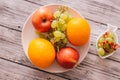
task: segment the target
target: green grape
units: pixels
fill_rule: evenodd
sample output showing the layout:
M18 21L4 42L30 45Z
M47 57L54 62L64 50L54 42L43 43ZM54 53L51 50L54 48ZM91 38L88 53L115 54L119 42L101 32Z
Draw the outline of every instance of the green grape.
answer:
M58 21L54 20L53 20L51 24L51 28L56 28L58 25Z
M65 38L65 34L63 33L62 32L61 39L64 39Z
M100 43L104 42L105 40L105 38L104 37L100 37L98 41Z
M74 18L70 15L68 15L68 17L67 22L68 22Z
M98 51L98 53L102 56L106 55L105 54L105 52L103 48L99 48Z
M64 20L67 20L68 17L67 14L64 13L60 15L60 18Z
M61 14L61 12L60 11L56 11L53 16L55 17L53 18L59 18Z
M109 32L108 37L114 38L114 33L113 32Z
M109 53L111 53L115 50L111 48L110 48L109 51Z
M57 27L58 29L62 27L64 25L59 23L61 22L58 21L58 26Z
M59 21L60 24L65 24L65 21L64 20L60 18Z
M98 46L98 48L102 48L103 47L100 43L96 46Z
M57 52L58 51L59 51L60 48L65 47L68 42L67 38L65 34L66 26L68 22L72 19L74 18L67 12L67 8L66 10L63 6L63 8L59 9L58 10L54 12L53 16L54 18L51 23L51 28L49 32L48 33L47 37L46 37L54 46Z
M108 43L107 43L103 45L103 48L108 49L110 49L110 47Z
M113 42L113 39L110 37L106 38L106 41L107 39L109 43Z
M61 28L60 27L61 31L65 31L66 29L66 24L64 24Z
M59 42L60 41L60 37L55 37L55 42Z
M64 38L63 42L65 45L68 41L67 38Z
M59 38L63 35L62 34L60 31L57 30L53 32L54 36L54 37Z

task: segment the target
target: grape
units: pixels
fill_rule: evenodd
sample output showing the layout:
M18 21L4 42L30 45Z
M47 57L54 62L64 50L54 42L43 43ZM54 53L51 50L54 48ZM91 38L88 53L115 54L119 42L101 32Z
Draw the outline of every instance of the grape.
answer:
M105 38L104 37L100 37L98 41L100 43L104 42L105 40Z
M60 28L64 25L62 24L60 24L59 20L58 22L58 27L56 28Z
M60 27L61 31L65 31L66 29L66 24L64 24L61 28Z
M98 46L98 48L102 48L103 47L100 43L96 46Z
M63 33L62 32L61 39L64 39L65 38L65 34Z
M64 20L67 20L68 17L67 14L64 13L60 15L60 18Z
M52 28L56 28L58 25L58 21L54 20L53 22L52 20L51 27Z
M55 42L59 42L60 41L60 37L55 37Z
M109 43L113 42L113 39L110 37L106 38L106 41L107 39Z
M56 11L53 16L55 17L53 18L59 18L61 14L61 12L60 11Z
M66 43L68 42L67 38L64 38L63 43L67 44Z
M58 9L60 10L55 11L53 15L54 19L52 21L51 25L51 29L48 33L47 39L53 44L56 50L57 52L59 48L65 47L68 41L66 37L65 30L66 32L66 26L68 22L69 21L73 18L67 11L67 9L63 8Z
M60 18L59 21L60 24L65 24L65 21L64 20Z
M68 15L67 22L68 22L74 18L70 15Z
M59 38L63 35L62 34L60 31L57 30L53 32L54 36L54 37Z
M106 55L105 54L105 52L103 48L99 48L98 51L98 53L102 56Z
M109 32L108 37L114 38L114 33L113 32Z
M103 48L108 49L106 50L110 49L110 45L107 43L103 45Z
M111 48L110 50L109 48L109 53L111 53L115 50Z

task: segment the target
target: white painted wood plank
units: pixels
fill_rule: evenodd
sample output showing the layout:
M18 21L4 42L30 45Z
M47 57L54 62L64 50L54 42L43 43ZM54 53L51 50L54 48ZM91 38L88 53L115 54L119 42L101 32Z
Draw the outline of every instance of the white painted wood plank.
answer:
M90 47L89 52L90 52L82 63L80 67L79 66L73 70L72 71L61 74L59 74L57 75L63 76L67 78L69 78L73 80L81 80L79 79L86 80L102 80L100 79L107 80L119 80L120 78L120 70L118 66L120 66L119 64L120 62L119 54L120 50L117 51L117 53L108 59L104 60L102 60L97 56L96 55L95 45L95 41L98 35L103 31L101 28L105 29L105 26L99 23L105 23L109 22L113 24L118 25L120 24L119 22L120 20L119 15L120 11L119 10L120 8L119 1L115 2L117 1L110 0L112 1L106 0L107 1L99 0L80 0L82 1L77 0L73 2L73 0L66 1L52 0L36 0L31 2L27 2L22 0L0 0L0 18L1 16L0 25L3 27L0 27L0 50L3 52L0 52L0 57L2 57L9 60L33 67L30 62L29 62L25 56L22 48L21 43L20 35L22 26L25 20L32 11L42 4L43 5L45 5L49 3L59 3L66 4L76 9L88 19L93 20L93 22L89 21L91 25L92 29L91 41L93 45L93 46ZM120 32L118 29L117 33L119 34ZM7 29L9 28L13 28L11 29ZM8 28L4 28L7 27L9 27ZM98 23L95 22L97 21ZM20 31L15 31L18 30Z
M18 29L16 30L21 30L23 26L25 21L30 14L39 6L35 4L34 4L21 0L0 0L0 19L1 17L0 21L0 25L9 26L11 28Z
M37 70L24 66L11 62L7 61L3 59L0 59L0 80L68 80L63 78L47 73L43 72L42 72L38 70Z
M120 70L118 66L120 66L120 64L117 62L116 62L109 60L101 60L98 56L90 54L88 54L85 60L76 68L68 72L60 74L56 74L58 75L69 79L76 80L81 80L79 79L86 80L102 80L100 79L107 80L114 80L112 79L116 80L119 80L120 76ZM8 53L7 51L2 50L3 55L4 54L8 57L7 58L12 61L15 62L26 65L30 66L34 68L36 68L31 64L29 64L29 62L21 52L20 54L20 52L15 55L17 56L10 56L15 54L11 54L16 52L10 52ZM7 45L8 47L12 44L3 41L2 43L5 43L9 45ZM19 47L14 45L12 45L16 47ZM4 48L3 48L3 49L7 50ZM5 52L3 54L3 51ZM27 70L25 69L24 69L25 71ZM12 48L15 49L14 47ZM18 50L17 48L16 51ZM20 57L18 56L21 55ZM7 66L9 65L8 63ZM20 68L19 70L21 70ZM46 74L45 72L44 74ZM36 75L35 73L34 75ZM16 66L17 68L17 65ZM109 67L106 67L107 66ZM96 79L97 78L99 79Z
M108 0L102 1L104 0L78 0L74 1L70 0L66 1L67 0L34 0L36 1L30 0L32 1L28 0L25 1L21 0L0 0L0 15L1 19L0 20L0 24L1 24L12 27L16 29L21 30L22 27L29 14L31 14L34 10L42 5L44 5L52 3L58 3L65 4L74 8L80 12L85 18L93 20L100 23L110 23L114 25L118 26L120 25L119 21L120 23L120 1L118 0L117 1L111 0L110 1ZM20 26L20 28L17 27Z
M0 27L1 32L5 35L3 37L1 34L0 39L0 48L1 50L0 57L16 62L22 64L29 66L34 67L28 60L25 56L24 52L21 45L19 45L20 41L21 41L20 38L20 33L22 33L11 29L9 29L4 27ZM95 46L91 46L89 52L90 52L93 53L91 54L89 53L88 54L86 58L82 63L81 66L84 66L89 67L90 65L90 68L86 68L88 71L85 72L93 72L91 71L95 68L96 69L94 73L90 75L84 76L87 77L84 79L89 79L89 77L87 76L93 76L93 74L99 74L97 77L98 77L103 74L100 73L102 73L106 74L105 76L107 77L104 77L108 79L109 76L107 75L114 76L116 80L117 79L120 77L120 68L117 66L120 66L120 64L119 63L112 60L107 60L109 59L103 60L106 62L101 63L101 59L98 56L94 55L93 54L97 54L96 53ZM79 79L83 78L83 75L82 74L86 75L86 73L85 73L83 68L80 67L80 70L76 68L76 69L71 71L64 74L58 74L58 75L68 78L72 79L76 78L74 79ZM94 35L92 36L91 37L93 41L91 41L93 45L94 43L95 45L95 39ZM98 25L94 25L94 29L95 28L99 26L98 30L100 27L100 25L96 24ZM79 72L81 72L82 68L84 73L77 73ZM92 80L93 80L96 78L94 77L92 77ZM108 66L108 63L110 67L109 68L105 66ZM73 74L74 72L74 76L69 75L72 74ZM15 39L12 39L13 35ZM77 76L78 74L82 76ZM89 23L93 25L91 22ZM119 58L116 60L120 60ZM104 30L104 28L102 25L101 28L102 26ZM92 31L94 31L93 28ZM97 35L99 33L98 31ZM7 35L6 33L7 31ZM101 33L101 30L100 31ZM85 65L82 65L83 64ZM76 71L77 69L77 72Z
M120 23L120 0L73 0L75 1L71 0L37 0L33 1L31 0L27 0L25 1L30 1L35 3L38 4L42 4L46 5L47 4L58 3L67 5L72 7L79 11L85 18L91 19L98 22L103 23L109 23L113 24L117 26L118 26L120 25L119 21Z

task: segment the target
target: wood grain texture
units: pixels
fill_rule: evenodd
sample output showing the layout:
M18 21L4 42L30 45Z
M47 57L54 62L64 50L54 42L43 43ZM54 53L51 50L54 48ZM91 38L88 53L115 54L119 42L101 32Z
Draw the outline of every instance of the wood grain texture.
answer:
M71 0L66 1L64 0L65 1L59 0L34 0L36 1L30 0L32 1L28 0L24 0L26 1L20 0L9 0L3 1L5 0L0 0L0 14L1 12L0 16L1 18L0 23L6 25L6 26L10 24L11 23L12 26L9 27L14 27L16 29L20 30L22 28L23 24L27 18L30 13L31 13L37 8L43 5L55 3L58 3L65 4L74 8L80 12L84 17L88 19L96 22L105 24L108 23L114 24L114 25L118 26L120 25L119 21L120 23L120 15L119 17L120 11L120 6L117 4L120 4L120 1L118 0L117 2L113 0L109 1L108 0L104 1L100 0L99 1L95 0L75 0L74 2ZM104 2L104 3L101 2L105 1ZM16 19L13 18L18 18ZM96 7L97 6L99 7ZM102 10L103 9L105 10ZM10 19L10 22L9 21Z
M120 12L120 0L115 1L113 0L104 0L106 1L102 0L73 0L75 1L71 0L34 0L36 1L31 0L25 0L30 2L33 3L34 3L38 5L43 4L43 5L55 3L62 4L64 4L72 7L79 11L84 17L95 21L101 23L105 24L107 23L116 24L114 25L118 26L120 25L119 21L120 23L120 14L119 16Z
M97 73L98 74L97 77L101 76L105 76L104 80L105 79L109 79L109 77L109 75L112 76L112 77L110 77L111 79L113 77L114 75L115 79L119 79L120 73L119 73L120 71L118 67L119 66L120 66L119 62L115 62L114 60L110 60L108 59L104 60L104 63L96 54L95 45L92 45L90 48L89 53L86 58L82 63L81 66L79 66L74 70L71 71L63 74L57 74L58 76L62 76L66 78L74 79L74 78L79 80L80 79L84 79L85 76L87 78L85 78L86 80L89 79L94 80L95 78L96 77L91 77L92 75ZM1 41L0 45L1 53L0 52L0 57L16 62L22 64L20 65L24 65L29 66L34 68L34 67L28 60L25 56L24 52L22 48L21 44L18 44L21 42L20 35L22 33L11 29L6 28L1 26L0 29L0 31L2 35L0 35L1 36L0 43ZM96 38L95 36L91 36L92 44L95 44L95 42L94 42ZM92 28L92 32L94 32L94 30L99 25L94 25L94 29L93 29ZM93 73L94 74L85 75L89 73ZM102 26L100 27L104 29L105 26ZM93 23L89 21L90 24L94 24ZM83 68L81 67L86 67L87 65L87 68ZM104 73L105 74L100 74L102 73L100 72ZM76 70L78 69L80 68L80 70ZM102 31L100 28L99 30ZM119 59L120 58L116 59L119 60ZM117 65L112 65L115 64ZM92 71L95 70L94 72ZM99 31L98 32L99 35ZM14 40L13 38L14 36ZM107 65L108 67L106 67ZM99 71L100 73L98 73ZM3 35L5 36L2 36ZM109 66L108 65L109 63ZM77 76L78 75L80 76Z
M52 74L47 73L40 70L37 71L39 71L39 75L41 75L44 77L42 78L46 78L47 77L43 75L46 75L51 76L57 80L56 77L58 76L69 79L74 80L102 80L100 79L107 80L119 80L120 78L120 68L117 66L120 66L120 61L119 54L120 50L117 51L114 55L107 59L103 60L99 58L96 52L95 43L97 38L99 34L103 32L106 28L105 24L109 22L109 23L114 24L119 27L118 31L117 29L117 34L118 34L120 34L120 27L119 28L120 23L119 24L120 18L120 1L109 0L103 1L105 0L75 0L73 3L73 0L67 0L69 1L63 0L16 0L0 0L0 18L1 16L0 23L0 57L2 62L5 62L5 65L3 64L0 64L0 66L4 66L5 68L0 70L4 73L0 74L0 78L3 80L9 79L11 77L17 75L15 76L20 76L23 78L18 77L14 77L14 80L20 80L28 78L30 80L34 80L33 76L32 78L29 78L25 76L19 74L13 71L12 75L8 72L7 71L11 70L5 67L5 66L8 62L11 66L17 67L15 66L23 66L24 64L25 69L23 70L27 70L29 72L27 68L28 67L32 70L37 69L30 63L26 57L22 48L21 41L21 30L24 23L30 13L31 13L37 8L43 5L45 5L51 3L59 3L68 5L78 10L89 22L91 26L91 44L88 55L87 56L81 64L76 68L68 72L67 72L60 74L54 74L55 76ZM33 73L32 75L36 75L38 76L38 74ZM10 77L6 77L8 75L9 75L11 76ZM19 72L22 74L25 74L21 72ZM3 76L5 76L1 78L1 75ZM119 35L119 39L120 39L120 35ZM17 68L16 71L18 71Z
M3 59L0 59L0 80L66 80L66 79L56 76L51 74L51 75L47 73L43 72L40 71L36 69L32 69L28 67L24 66L14 63L11 62Z
M0 0L0 14L1 20L0 21L0 25L3 25L7 27L9 26L9 28L12 28L17 30L21 30L26 19L27 19L28 15L29 15L39 6L22 0L9 0L3 1L5 0Z

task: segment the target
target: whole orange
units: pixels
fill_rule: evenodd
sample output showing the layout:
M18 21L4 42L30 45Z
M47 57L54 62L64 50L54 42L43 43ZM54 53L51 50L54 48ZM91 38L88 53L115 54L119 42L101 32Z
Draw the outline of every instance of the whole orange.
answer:
M76 46L81 46L88 42L90 35L90 27L87 21L83 18L76 18L72 19L72 20L68 22L66 31L67 37L70 43Z
M41 68L47 68L48 67L54 62L55 58L55 51L54 47L48 40L41 38L36 38L34 39L30 42L28 50L28 54L29 58L34 65Z

